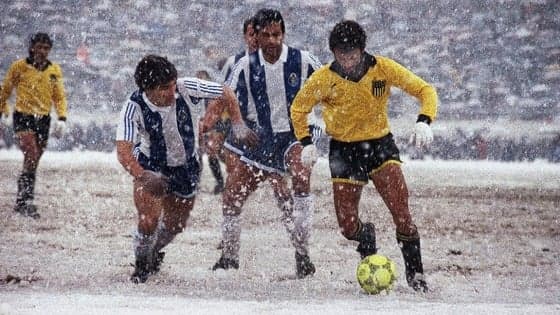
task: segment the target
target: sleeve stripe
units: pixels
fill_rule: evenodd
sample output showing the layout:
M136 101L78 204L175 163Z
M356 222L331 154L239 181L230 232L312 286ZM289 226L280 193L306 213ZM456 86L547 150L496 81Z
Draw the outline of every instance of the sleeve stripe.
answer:
M133 129L134 124L133 120L135 115L136 107L134 103L130 102L127 105L124 121L124 139L127 141L133 141L134 139L134 127Z
M235 74L237 70L238 67L240 67L241 61L243 58L236 63L232 65L231 69L231 73L226 79L225 85L227 85L231 87L233 79L233 74Z
M223 88L221 84L217 84L209 82L200 82L200 88L203 92L212 94L216 94L220 97L223 93Z
M320 67L322 66L322 65L318 58L312 54L310 53L308 53L309 58L311 62L312 67L316 70Z
M184 86L186 90L193 92L187 94L192 95L199 97L203 95L208 94L208 96L204 96L205 98L209 96L218 97L223 94L223 87L221 84L209 81L202 80L196 79L186 79L184 82Z

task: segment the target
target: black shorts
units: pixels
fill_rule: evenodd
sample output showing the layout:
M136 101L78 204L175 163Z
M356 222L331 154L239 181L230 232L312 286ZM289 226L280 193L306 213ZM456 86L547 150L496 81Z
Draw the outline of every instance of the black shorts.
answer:
M169 191L182 198L192 198L196 193L200 178L201 168L198 160L194 157L189 157L184 165L176 167L164 166L166 165L158 166L153 165L148 157L139 151L137 158L138 161L143 168L149 170L160 173L169 179Z
M51 120L50 116L36 115L25 114L20 112L15 111L13 114L13 127L15 133L26 131L30 131L36 133L39 144L45 145L48 139L49 135L50 122Z
M368 140L355 142L341 142L331 139L330 143L329 158L329 165L333 182L346 182L358 184L367 184L370 175L375 171L388 162L401 163L398 149L391 133L379 139Z

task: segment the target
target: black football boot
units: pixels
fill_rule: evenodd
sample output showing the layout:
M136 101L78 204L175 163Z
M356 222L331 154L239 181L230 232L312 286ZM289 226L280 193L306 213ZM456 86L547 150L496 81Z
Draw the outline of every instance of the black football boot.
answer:
M376 243L375 228L374 224L370 222L366 222L365 224L360 223L360 226L355 239L359 242L357 249L362 259L366 257L377 253Z
M16 200L16 204L13 210L24 216L30 217L34 219L40 218L40 216L35 205L31 204L34 198L35 172L28 172L26 173L22 173L19 177L17 183L18 188Z
M145 283L152 272L153 266L149 262L149 261L148 257L144 256L137 256L136 258L135 265L135 269L130 279L132 282L137 284L140 283Z
M160 252L162 251L158 252L154 255L154 261L152 265L152 267L150 271L154 274L160 271L160 267L163 262L164 256L165 256L165 252Z
M397 233L397 241L403 255L405 267L406 278L408 285L416 291L423 292L428 292L428 287L423 274L423 266L421 256L421 252L420 239L418 234L411 236L407 236Z
M314 274L316 270L314 265L311 261L309 256L307 255L303 255L299 254L296 250L295 256L296 262L296 275L298 279L301 279L307 276L312 275Z
M213 272L214 271L218 269L225 269L223 270L232 269L239 269L239 261L233 259L225 258L222 256L215 264L212 268Z

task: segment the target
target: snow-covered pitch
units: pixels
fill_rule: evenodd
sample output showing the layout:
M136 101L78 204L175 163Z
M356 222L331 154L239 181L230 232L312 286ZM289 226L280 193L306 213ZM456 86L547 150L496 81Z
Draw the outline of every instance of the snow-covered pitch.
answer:
M370 314L374 313L387 314L560 314L560 166L544 162L517 163L438 161L405 161L403 168L410 190L410 206L422 238L425 273L432 292L422 295L409 289L404 278L402 258L396 243L394 227L388 211L370 183L364 191L360 208L363 219L376 222L379 251L394 260L400 273L395 289L387 295L371 296L362 293L354 274L359 259L355 243L345 240L338 231L332 201L327 160L320 160L313 172L312 190L316 196L310 253L318 271L312 278L294 280L294 251L280 222L280 215L269 187L265 185L254 194L244 209L240 270L212 272L211 267L219 257L221 199L211 193L214 183L206 166L197 200L186 230L167 249L162 271L139 286L129 281L133 260L131 232L135 229L136 213L132 198L131 177L124 172L113 154L90 152L45 153L38 171L36 190L36 202L42 217L37 221L19 216L12 210L16 192L16 179L21 169L22 154L15 150L0 152L0 314Z

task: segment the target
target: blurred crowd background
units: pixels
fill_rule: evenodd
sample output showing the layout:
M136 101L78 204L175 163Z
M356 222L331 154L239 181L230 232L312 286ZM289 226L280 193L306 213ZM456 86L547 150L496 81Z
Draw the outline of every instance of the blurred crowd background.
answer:
M136 64L145 54L154 53L167 56L178 68L180 75L193 75L198 70L207 70L215 80L220 81L220 65L224 58L243 49L242 22L263 6L280 9L286 22L286 44L313 52L324 63L331 61L327 38L334 24L342 19L354 19L363 25L368 34L368 51L393 58L435 85L440 97L438 124L446 124L445 132L436 133L436 142L428 152L419 152L407 146L405 138L399 139L402 151L414 158L422 158L428 155L448 159L462 158L508 160L531 160L539 158L560 162L560 113L560 5L557 0L438 1L404 0L357 1L351 0L270 1L164 0L157 1L67 0L45 1L32 0L28 1L4 1L0 16L0 79L13 61L27 56L29 35L38 31L48 32L55 40L50 59L61 64L64 73L69 107L70 132L62 139L51 141L50 148L58 150L85 149L111 151L119 112L124 101L135 88L132 76ZM395 90L390 103L390 115L392 119L416 117L417 101ZM492 133L489 127L478 128L480 120L491 126L494 120L512 129L512 135ZM516 121L532 122L543 127L524 131L516 127ZM10 130L4 130L0 147L10 147L13 143ZM453 126L458 121L474 123Z

